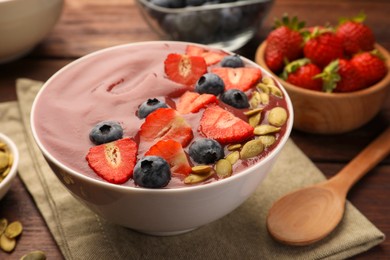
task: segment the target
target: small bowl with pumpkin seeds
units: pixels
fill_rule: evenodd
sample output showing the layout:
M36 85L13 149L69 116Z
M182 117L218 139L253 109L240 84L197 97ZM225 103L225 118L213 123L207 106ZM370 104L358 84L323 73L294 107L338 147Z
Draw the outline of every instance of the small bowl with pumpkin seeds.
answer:
M19 159L19 155L18 150L14 142L8 137L4 134L0 133L0 200L3 198L10 188L13 180L14 180L17 174L17 170Z

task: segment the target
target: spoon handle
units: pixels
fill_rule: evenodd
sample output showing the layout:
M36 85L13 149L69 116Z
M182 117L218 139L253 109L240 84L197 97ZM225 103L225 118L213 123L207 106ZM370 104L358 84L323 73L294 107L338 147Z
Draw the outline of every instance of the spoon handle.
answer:
M390 127L388 127L383 133L372 142L363 150L348 164L335 176L329 181L333 183L332 185L337 186L338 190L342 192L346 195L348 191L356 182L373 168L390 153Z

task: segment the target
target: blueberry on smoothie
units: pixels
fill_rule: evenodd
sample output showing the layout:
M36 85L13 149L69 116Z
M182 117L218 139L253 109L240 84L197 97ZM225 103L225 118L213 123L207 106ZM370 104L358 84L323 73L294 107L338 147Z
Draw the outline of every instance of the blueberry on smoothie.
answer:
M113 121L102 121L95 125L90 132L89 137L92 142L97 145L98 145L114 141L122 138L123 136L123 129L121 125L117 122Z
M221 95L220 99L225 103L236 108L242 109L243 108L247 108L249 107L249 103L247 95L242 91L237 89L232 89L228 90Z
M203 138L195 141L190 145L189 150L189 154L192 159L196 162L202 164L211 164L224 157L224 151L221 145L216 140L207 138Z
M167 108L169 107L165 103L161 101L156 98L151 98L153 99L149 99L141 104L138 109L137 114L138 118L142 119L144 118L152 112L158 109L159 108Z
M221 66L224 67L228 67L235 68L244 67L244 63L242 59L236 54L232 55L226 56L222 59L221 64Z
M147 188L159 188L163 187L167 185L171 179L171 174L170 167L166 160L161 157L157 156L145 156L144 158L140 159L137 163L134 168L133 177L135 184Z
M195 86L195 91L201 94L212 94L216 96L223 92L225 87L223 80L216 74L212 73L206 73L200 77Z

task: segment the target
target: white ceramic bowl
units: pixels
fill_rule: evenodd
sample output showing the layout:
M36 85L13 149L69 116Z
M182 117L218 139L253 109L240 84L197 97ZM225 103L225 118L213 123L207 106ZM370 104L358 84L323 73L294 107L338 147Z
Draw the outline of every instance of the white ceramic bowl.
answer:
M156 235L172 235L186 232L221 218L235 209L245 201L255 190L270 171L278 155L288 139L293 124L293 113L291 101L282 86L278 83L284 94L290 116L286 125L286 131L275 148L264 158L254 165L228 178L202 185L168 189L150 189L111 184L100 180L89 177L66 166L50 153L42 141L42 136L38 136L37 129L40 124L47 124L46 120L36 115L37 106L44 92L60 83L66 88L79 86L81 81L85 84L90 84L83 81L83 77L90 72L97 77L102 74L106 85L111 81L105 78L122 70L113 64L107 65L107 59L112 59L121 64L127 59L123 57L133 58L134 53L132 48L138 46L152 53L155 49L159 51L172 44L185 45L189 43L169 42L161 42L157 41L124 45L106 49L87 55L68 65L51 77L45 84L35 99L31 113L32 131L35 139L44 156L58 178L70 193L92 210L112 222L144 233ZM260 67L254 62L244 59L253 66ZM263 74L270 76L265 70L261 69ZM93 84L101 85L99 80ZM69 85L67 79L74 83ZM99 73L92 72L100 69ZM69 73L75 73L72 77Z
M9 190L13 181L15 178L17 174L17 170L19 161L19 153L17 148L15 144L10 138L5 135L1 133L0 134L0 142L5 143L8 148L13 156L13 163L11 167L10 171L4 179L0 183L0 200L2 199Z
M0 0L0 63L4 63L18 58L26 54L36 46L53 28L60 16L63 6L63 0Z

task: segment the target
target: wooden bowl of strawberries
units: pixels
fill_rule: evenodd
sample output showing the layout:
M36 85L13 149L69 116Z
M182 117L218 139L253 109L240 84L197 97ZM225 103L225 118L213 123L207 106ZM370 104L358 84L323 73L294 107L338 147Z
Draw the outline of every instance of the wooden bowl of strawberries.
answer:
M284 17L276 25L275 29L269 33L266 40L260 45L256 52L255 61L278 78L289 94L294 108L294 128L305 132L321 134L340 134L359 128L371 120L380 110L388 94L390 86L390 55L387 50L375 42L375 38L370 28L363 23L365 16L360 13L357 17L341 20L337 26L333 27L316 26L307 28L295 17L291 19Z

